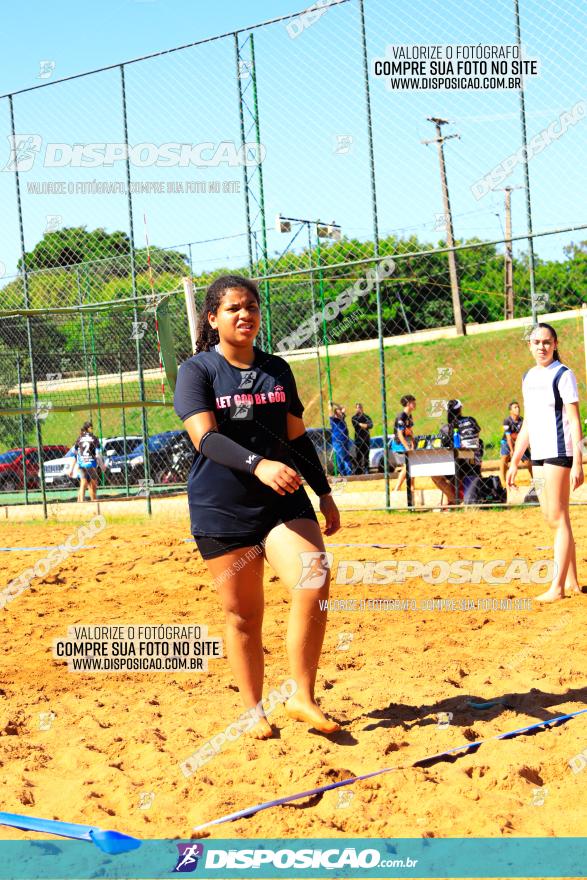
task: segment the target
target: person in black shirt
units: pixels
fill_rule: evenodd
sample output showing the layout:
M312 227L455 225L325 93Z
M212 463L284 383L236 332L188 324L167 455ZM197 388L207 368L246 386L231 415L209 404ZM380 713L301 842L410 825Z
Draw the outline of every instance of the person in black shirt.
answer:
M507 487L506 474L514 449L517 438L523 424L524 419L520 415L520 407L519 402L514 400L509 405L509 414L504 420L503 424L504 432L500 446L500 478L503 488ZM532 476L532 468L529 449L525 451L522 461L526 462L531 476Z
M352 418L352 422L355 432L356 458L356 473L361 474L369 474L369 466L370 432L373 427L373 423L371 419L364 411L362 404L358 402L355 405L356 411Z
M173 407L185 425L196 450L187 485L192 533L219 590L227 621L227 654L245 706L260 718L251 733L260 740L273 735L262 706L264 655L262 642L264 558L293 593L286 643L290 669L297 688L284 707L289 716L330 734L340 726L326 717L315 701L314 688L326 623L324 601L328 596L330 572L320 527L295 465L319 498L320 509L326 520L325 535L333 535L340 527L340 517L314 447L306 433L294 377L286 360L264 352L253 344L260 327L259 295L255 284L247 278L229 275L217 278L208 288L199 324L196 354L179 367Z
M481 464L483 456L483 442L480 437L481 428L474 417L462 415L462 402L457 399L450 399L447 405L447 423L441 427L440 432L444 447L452 448L454 443L454 433L456 428L459 434L461 447L474 450L474 457L472 461L457 461L456 465L459 493L462 494L464 489L464 481L466 477L479 477L481 473ZM432 480L440 488L447 497L449 505L456 505L460 499L456 497L454 481L444 476L433 476Z
M78 494L78 502L85 502L86 488L89 487L90 501L95 501L97 497L98 473L98 466L102 464L100 456L100 441L93 433L93 424L88 421L83 424L74 445L76 455L74 465L76 464L79 471L80 483Z
M404 461L406 452L414 448L413 431L414 422L412 414L416 407L416 399L413 395L409 394L404 396L400 399L403 409L396 417L394 423L394 433L392 443L392 451L398 455L404 456ZM395 491L400 491L406 478L407 469L405 463L401 469L395 487ZM412 478L411 486L414 491L416 481Z

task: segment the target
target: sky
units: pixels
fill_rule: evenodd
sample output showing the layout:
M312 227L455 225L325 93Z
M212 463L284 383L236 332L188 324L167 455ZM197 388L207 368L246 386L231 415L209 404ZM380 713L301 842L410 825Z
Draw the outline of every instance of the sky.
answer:
M43 84L43 88L13 96L16 139L33 137L33 165L20 173L25 249L30 250L50 228L82 225L129 231L127 196L122 192L88 192L93 183L125 185L124 162L81 167L72 165L83 146L123 143L120 62L227 33L223 39L125 66L128 143L142 146L131 163L131 181L152 191L133 194L135 244L144 247L147 232L151 243L186 251L188 241L194 270L247 265L243 171L238 152L241 140L233 31L304 9L293 0L219 0L214 4L183 0L103 0L98 7L60 0L52 4L32 0L24 8L14 4L3 9L3 60L0 95ZM347 0L315 14L268 25L254 30L264 194L270 254L282 252L289 239L273 229L275 214L340 223L346 236L365 240L373 236L373 221L358 0ZM445 237L437 149L421 142L435 136L429 115L448 119L445 153L455 236L491 240L504 238L504 192L488 190L480 181L521 148L518 90L464 91L387 90L383 79L370 76L379 234L414 235L429 246ZM587 101L584 49L587 33L585 8L576 0L520 0L523 56L538 59L540 74L525 80L528 139L552 125L561 132L561 115L576 108L564 131L529 161L534 232L585 224L586 119L582 102ZM515 43L513 0L471 0L465 5L454 0L365 0L369 60L385 57L388 45L504 45ZM0 115L0 278L14 275L21 248L14 175L8 166L10 121L8 98L1 98ZM540 258L563 259L563 246L587 238L585 230L537 238L535 248ZM191 155L212 164L166 165L159 159L163 145L201 145ZM245 67L240 84L245 93L245 141L255 143L252 84ZM521 187L512 193L514 236L526 233L525 191ZM496 186L523 186L523 164L514 158L512 171ZM260 229L258 169L251 202L253 227ZM67 82L55 81L111 64L113 69Z

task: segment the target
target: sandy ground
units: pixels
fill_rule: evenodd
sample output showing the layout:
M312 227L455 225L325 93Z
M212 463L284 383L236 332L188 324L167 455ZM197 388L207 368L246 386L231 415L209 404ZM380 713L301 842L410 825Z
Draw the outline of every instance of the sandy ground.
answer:
M226 659L211 661L208 673L72 673L52 655L52 642L74 624L207 624L210 635L223 637L223 622L216 593L190 536L186 509L186 520L112 521L91 542L97 548L77 552L0 611L4 635L0 649L0 801L3 810L102 826L143 838L204 837L192 827L247 806L381 768L399 768L374 779L210 829L210 837L341 837L586 836L585 791L587 771L573 773L568 761L587 749L587 714L544 732L483 745L476 751L414 769L413 762L446 749L580 709L587 704L584 631L587 624L587 593L553 605L506 611L337 611L330 614L317 688L323 709L342 722L343 731L328 738L286 718L281 706L272 715L276 737L262 744L243 735L186 780L178 765L243 712ZM411 514L345 513L343 529L327 543L407 544L407 548L331 547L336 561L511 559L524 556L529 562L549 558L551 538L537 509ZM532 597L544 589L534 583L435 585L416 577L398 585L334 585L331 596L335 599ZM284 644L289 595L267 568L265 634L267 691L288 678ZM3 523L0 528L2 546L54 545L71 535L76 526L61 522L52 524ZM580 575L587 584L587 509L573 509ZM4 584L45 553L24 552L1 553ZM481 711L468 707L468 701L505 698L508 705ZM21 839L31 834L0 827L0 839ZM42 724L39 713L55 713ZM447 725L439 714L453 713Z

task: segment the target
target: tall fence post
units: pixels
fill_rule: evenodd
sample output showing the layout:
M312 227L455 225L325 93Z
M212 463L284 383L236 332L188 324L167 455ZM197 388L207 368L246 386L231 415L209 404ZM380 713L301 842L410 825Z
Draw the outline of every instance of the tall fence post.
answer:
M78 296L78 301L80 308L80 319L82 339L82 347L84 363L84 368L86 376L86 382L88 405L91 405L91 395L87 356L87 349L85 331L85 326L83 310L83 293L81 288L79 268L76 267L76 281ZM87 266L86 268L86 277L87 275Z
M252 66L251 70L254 106L254 117L257 149L256 154L258 163L260 216L261 222L261 235L263 255L263 274L267 275L269 270L268 261L267 236L265 209L263 171L261 153L261 140L257 84L254 39L253 33L249 35ZM270 289L269 281L265 279L263 284L265 304L267 319L267 344L269 353L273 352L273 340L271 306Z
M129 497L128 466L127 433L124 400L124 386L122 364L122 356L119 351L119 367L120 383L121 405L122 434L123 438L123 454L125 486L125 491L126 497Z
M587 382L587 303L583 303L582 306L583 333L583 351L584 355L586 378Z
M333 397L328 340L327 325L325 313L324 283L322 269L320 241L318 230L319 221L316 221L316 241L317 245L316 250L318 276L319 294L322 317L323 340L325 349L327 381L329 399L329 404L333 401Z
M144 448L144 463L145 485L148 515L150 516L152 512L150 486L150 464L148 442L148 429L146 408L144 404L145 400L145 388L143 371L140 334L135 332L136 354L136 360L139 384L139 389L141 404L142 426L142 432ZM130 164L128 150L126 150L125 162L129 227L129 248L133 302L133 310L134 326L138 328L138 298L136 282L136 272L134 242L134 224L131 185ZM128 145L128 124L124 65L120 65L122 101L124 143Z
M367 121L371 198L374 248L374 255L376 259L379 255L379 235L373 133L370 95L368 58L365 21L364 0L359 0L361 35L366 113ZM383 444L384 453L383 458L385 489L385 510L390 511L390 496L388 450L388 427L386 378L381 291L378 271L380 262L376 260L375 264L376 270L375 288L376 292L378 339L379 345L379 364L381 399Z
M268 272L267 232L266 226L260 126L254 43L254 38L251 32L240 47L238 40L238 33L234 33L236 60L236 71L239 102L239 119L242 144L243 174L249 262L251 276L263 277L263 299L266 333L264 327L261 328L262 347L272 353L273 349L272 319L269 282L267 278ZM256 167L250 174L245 147L246 135L244 113L245 107L251 116L255 130L256 144ZM261 226L262 265L258 257L258 244L251 217L251 197L257 203ZM245 100L245 91L242 87L241 81L248 62L253 101L252 112ZM243 49L249 43L250 63L243 59ZM258 196L253 192L252 183L256 172L258 181ZM255 256L253 260L253 241L255 246ZM252 266L256 263L256 271Z
M323 433L323 445L325 468L327 470L328 455L327 450L326 425L324 411L323 393L322 384L322 373L320 357L320 345L318 335L317 324L313 320L313 333L317 356L317 366L321 421ZM316 312L314 272L310 271L310 282L312 313L313 317ZM312 254L311 223L306 222L308 237L308 247L309 265L312 270L313 267Z
M28 483L26 462L25 445L24 419L23 410L22 382L20 358L20 353L17 352L16 359L19 402L20 441L21 445L23 466L23 481L25 496L25 503L27 506L29 502L28 493Z
M527 134L524 87L522 79L519 91L520 109L520 119L522 135L522 141L524 156L523 164L526 199L526 212L529 253L529 276L531 299L532 318L533 324L537 324L537 315L535 281L535 264L531 202L531 196L527 149ZM519 58L522 58L521 32L519 6L519 0L514 0L516 40L519 51Z
M102 424L100 392L98 367L97 363L96 352L94 326L94 317L93 313L90 313L90 330L93 366L94 370L94 376L96 392L96 401L98 416L98 436L102 444L103 439L103 428ZM100 477L101 485L104 485L104 473L100 470Z
M246 162L243 162L243 191L245 207L245 215L247 234L247 239L249 270L251 277L254 275L254 271L252 247L252 230L251 223L248 178L248 168ZM240 51L238 41L239 34L235 31L234 36L236 67L236 79L239 102L239 119L241 139L241 144L243 152L246 140L246 136L244 120L243 103L244 98L241 80Z
M42 438L39 414L36 374L35 369L31 318L27 313L26 321L30 371L35 418L36 435L40 484L44 519L48 518L46 491L44 476ZM12 139L12 158L14 166L17 205L20 239L23 280L24 304L26 310L30 308L28 281L28 273L25 244L22 206L18 165L18 155L16 149L16 133L12 95L9 95L9 103Z

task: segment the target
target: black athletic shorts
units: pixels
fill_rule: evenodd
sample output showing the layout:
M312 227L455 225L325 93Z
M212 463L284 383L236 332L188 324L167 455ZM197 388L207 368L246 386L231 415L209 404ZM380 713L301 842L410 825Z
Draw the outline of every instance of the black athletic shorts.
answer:
M532 465L540 467L546 464L551 464L570 469L573 463L573 456L560 456L538 460L532 459Z
M194 540L203 559L212 559L226 554L236 549L263 544L268 534L275 526L298 519L309 519L318 522L315 512L306 496L302 505L289 505L289 509L286 501L285 509L278 513L274 521L267 527L261 531L245 534L241 536L212 536L193 534Z

